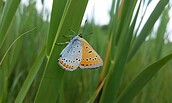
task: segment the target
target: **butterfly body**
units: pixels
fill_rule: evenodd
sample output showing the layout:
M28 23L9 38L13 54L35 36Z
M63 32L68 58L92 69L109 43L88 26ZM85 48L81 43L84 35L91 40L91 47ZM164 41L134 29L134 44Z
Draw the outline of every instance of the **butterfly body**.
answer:
M60 54L60 58L58 60L59 65L64 69L66 70L73 71L77 69L79 66L81 69L90 68L95 68L99 67L103 65L103 62L101 58L96 52L89 44L86 40L81 37L81 35L76 35L78 36L74 36L70 41L68 45L64 48Z

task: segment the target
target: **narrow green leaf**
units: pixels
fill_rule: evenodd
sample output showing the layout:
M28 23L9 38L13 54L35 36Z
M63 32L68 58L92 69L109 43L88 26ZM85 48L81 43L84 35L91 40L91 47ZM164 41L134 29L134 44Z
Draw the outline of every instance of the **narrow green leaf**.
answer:
M4 8L2 16L0 22L0 50L2 46L6 36L6 33L11 23L15 13L18 7L21 0L7 0L5 4L5 8Z
M120 97L118 101L118 103L129 103L141 90L151 79L166 63L172 59L172 53L164 57L152 64L146 68L145 67L144 71L139 74L131 83Z
M63 46L55 46L55 43L61 42L65 42L62 35L67 32L69 32L69 29L71 29L75 31L78 31L80 27L81 22L88 0L68 0L64 6L65 6L65 8L62 15L60 19L60 23L58 27L58 29L51 48L50 55L48 56L48 60L46 66L43 77L41 82L35 99L35 103L45 103L49 102L53 103L57 101L58 95L60 90L59 90L61 86L61 82L63 78L64 70L58 65L57 61L59 57L60 52L62 51L62 47L65 47ZM63 1L64 0L60 1L63 2ZM56 17L53 18L56 19ZM54 13L56 13L55 11ZM49 35L51 35L50 33ZM53 8L54 10L54 7Z
M168 4L169 0L160 0L159 2L152 13L151 14L149 18L145 24L143 28L135 42L132 48L131 47L131 51L129 53L129 57L128 55L127 61L128 61L134 56L141 45L145 40L145 39L149 33L152 29L155 23L158 19L164 10L166 5Z
M125 64L126 60L130 45L132 37L132 32L130 35L129 32L129 27L130 21L132 17L135 6L137 1L135 0L133 0L130 4L128 9L131 10L126 14L126 18L124 22L126 23L126 24L123 29L120 37L121 37L118 44L118 51L119 49L118 53L117 58L113 58L116 59L115 66L112 67L114 67L113 70L108 71L110 72L105 83L105 86L104 86L102 95L100 101L100 103L104 103L111 102L115 100L116 100L116 98L119 88L120 80L122 76L122 74ZM114 46L113 44L112 46Z
M101 89L102 90L104 83L106 79L106 76L100 83L97 89L94 93L90 99L87 103L94 103L96 99L96 98L100 93Z
M1 66L7 54L14 44L22 37L32 31L36 29L36 27L28 31L26 31L26 32L22 34L14 40L7 50L4 55L0 61L0 66Z
M35 62L32 67L23 85L15 101L15 103L22 103L25 96L26 96L27 92L29 89L34 79L35 78L38 71L45 57L45 53L46 47L44 47L35 61Z
M164 38L166 34L166 31L168 30L166 30L168 22L169 22L169 19L168 12L170 8L169 9L169 4L166 10L165 8L165 12L164 10L162 17L160 21L160 24L157 30L156 36L156 40L155 44L159 44L155 46L155 50L158 50L156 51L158 52L154 53L158 59L161 57L163 52L162 53L163 49L164 41L165 39Z
M61 20L62 16L66 2L67 2L67 0L63 0L59 1L60 0L57 0L53 1L53 6L51 18L50 25L51 23L48 37L48 39L47 46L48 44L47 49L47 55L49 55L51 48L53 44L54 39L56 35L57 31L58 28L60 23L60 18Z

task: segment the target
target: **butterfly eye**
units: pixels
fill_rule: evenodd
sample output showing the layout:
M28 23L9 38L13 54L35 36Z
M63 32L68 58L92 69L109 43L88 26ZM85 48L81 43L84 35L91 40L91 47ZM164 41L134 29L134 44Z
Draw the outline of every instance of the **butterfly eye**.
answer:
M82 35L80 33L79 36L80 37L82 38Z

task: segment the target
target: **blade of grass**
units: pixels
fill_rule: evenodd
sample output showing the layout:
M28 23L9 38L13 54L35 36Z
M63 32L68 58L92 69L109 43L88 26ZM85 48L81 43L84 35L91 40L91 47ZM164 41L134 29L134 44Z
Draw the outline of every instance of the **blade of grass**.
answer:
M137 39L136 40L129 53L129 55L127 59L127 62L131 60L133 56L134 56L141 45L145 40L145 39L149 33L152 29L155 23L158 19L164 10L166 5L168 4L169 0L160 0L159 2L152 13L151 14L149 18L145 24Z
M21 0L7 0L5 3L5 8L4 8L2 16L0 22L0 50L2 46L6 36L7 31L11 23L15 13L18 7Z
M56 35L58 27L60 23L60 20L62 16L65 5L67 1L68 0L62 0L64 1L60 2L57 0L55 0L53 4L52 14L50 24L51 24L50 27L49 34L50 34L52 35L48 35L48 38L47 45L49 45L47 48L47 55L49 55L51 48L53 44L54 39Z
M150 65L146 68L145 68L143 72L140 73L131 83L119 98L117 103L129 103L141 90L151 79L166 63L172 59L172 53L164 57Z
M130 5L128 9L130 10L126 16L127 16L124 22L126 23L126 24L123 29L122 32L121 37L120 35L121 39L119 40L118 47L119 52L118 50L117 60L116 58L113 59L116 59L116 62L114 67L113 70L108 71L110 72L108 78L107 76L107 80L103 89L103 92L101 98L100 103L104 103L116 100L116 97L118 92L120 81L122 74L123 69L125 65L125 63L129 49L132 37L132 33L131 33L128 31L132 29L129 29L129 25L131 20L134 9L137 1L136 0L132 2L131 1Z
M103 80L105 76L105 72L107 68L108 59L110 55L111 48L112 42L112 37L111 35L110 40L108 44L108 48L106 53L106 57L105 57L103 66L102 70L100 74L100 80Z
M58 65L57 60L61 51L63 46L62 47L56 46L54 44L60 42L64 42L63 39L64 41L62 34L63 34L70 29L75 30L73 31L78 31L80 26L83 15L87 4L88 0L68 0L65 6L65 8L62 15L62 18L59 19L60 21L56 35L53 42L48 60L46 66L43 77L40 84L35 100L35 103L44 103L51 102L53 103L57 101L58 96L60 87L61 87L61 82L63 78L64 70ZM52 45L48 45L46 46L50 46ZM63 0L60 1L63 2ZM50 33L49 35L51 35ZM54 18L55 20L55 17ZM55 91L57 92L54 92Z
M18 95L17 96L16 101L15 99L15 103L22 103L24 98L26 95L26 94L30 87L39 69L43 61L44 60L46 47L43 47L43 48L39 55L35 61L35 62L32 67L23 85Z
M95 100L98 95L102 89L103 86L106 79L106 77L103 79L102 80L100 84L95 92L91 98L88 102L89 103L94 103Z
M1 66L7 54L14 44L22 37L32 31L36 29L36 27L22 34L13 41L9 48L8 48L0 62L0 66Z
M149 3L150 5L150 0L148 4L147 2L146 8L144 10L143 7L141 12L143 12L142 17L141 15L141 20L140 20L137 28L135 34L134 32L133 42L135 40L138 33L139 27L140 29L141 24L143 21L143 19L146 13ZM145 1L143 0L143 4L145 4Z
M158 28L156 36L156 40L155 44L156 46L155 45L155 50L157 50L157 52L155 54L158 59L162 56L162 54L164 42L165 39L164 38L166 33L164 33L168 30L166 30L168 22L169 22L169 19L168 12L170 8L169 9L169 4L168 6L163 13L161 20L160 19L160 24ZM157 44L159 45L156 45Z

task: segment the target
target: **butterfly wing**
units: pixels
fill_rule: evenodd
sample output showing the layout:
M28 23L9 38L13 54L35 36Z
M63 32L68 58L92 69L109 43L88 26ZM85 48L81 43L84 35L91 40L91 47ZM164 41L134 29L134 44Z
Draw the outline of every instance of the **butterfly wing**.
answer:
M85 39L81 38L80 39L82 47L82 59L79 66L81 69L90 68L95 68L99 67L103 65L103 61L99 55L97 53Z
M63 50L60 54L60 58L58 60L59 65L64 69L67 70L72 71L78 68L79 65L81 61L82 55L82 51L81 42L79 40L75 40L71 42L63 49Z

